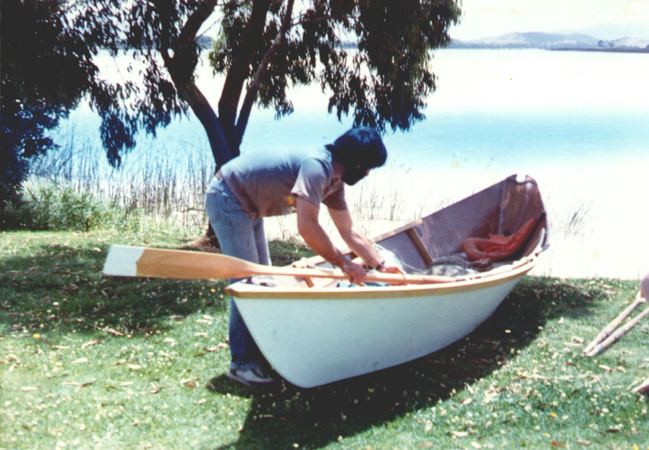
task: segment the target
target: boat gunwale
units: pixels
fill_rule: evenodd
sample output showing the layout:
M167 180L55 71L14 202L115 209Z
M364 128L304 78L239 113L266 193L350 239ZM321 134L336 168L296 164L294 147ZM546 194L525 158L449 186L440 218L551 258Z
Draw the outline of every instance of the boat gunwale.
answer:
M373 286L360 286L349 288L325 287L293 287L289 288L260 286L252 284L247 284L241 281L230 285L225 288L225 293L231 295L236 299L284 299L288 300L345 299L375 299L434 296L458 293L482 289L502 284L523 276L533 269L536 263L536 255L517 262L516 266L506 271L500 271L493 274L483 273L474 278L464 279L442 283L397 285L377 287Z

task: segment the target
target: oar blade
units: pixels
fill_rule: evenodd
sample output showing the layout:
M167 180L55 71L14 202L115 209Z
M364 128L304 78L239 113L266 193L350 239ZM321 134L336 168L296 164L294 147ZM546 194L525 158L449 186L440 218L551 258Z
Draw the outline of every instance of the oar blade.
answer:
M189 251L126 246L122 245L111 245L103 270L103 274L113 276L144 277L198 280L240 278L256 274L256 265L239 259L219 254Z
M145 249L141 247L137 247L121 245L111 245L102 271L103 275L133 277L138 276L137 269L137 262L142 255Z

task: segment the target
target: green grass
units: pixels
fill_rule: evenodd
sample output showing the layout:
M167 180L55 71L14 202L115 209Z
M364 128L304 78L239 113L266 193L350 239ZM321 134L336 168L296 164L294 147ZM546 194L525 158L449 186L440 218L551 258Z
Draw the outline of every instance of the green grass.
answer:
M285 384L271 392L252 392L234 385L224 376L228 363L226 308L221 283L103 278L99 273L109 242L169 247L182 245L182 237L170 232L149 233L98 231L86 233L60 232L13 232L0 235L0 448L41 449L64 448L200 448L376 448L649 448L648 400L629 392L629 388L649 376L649 355L646 351L649 321L641 324L598 359L581 356L582 346L634 296L638 284L613 280L567 280L527 277L489 320L464 340L440 352L398 367L307 391ZM294 243L273 246L274 259L285 262L302 255Z

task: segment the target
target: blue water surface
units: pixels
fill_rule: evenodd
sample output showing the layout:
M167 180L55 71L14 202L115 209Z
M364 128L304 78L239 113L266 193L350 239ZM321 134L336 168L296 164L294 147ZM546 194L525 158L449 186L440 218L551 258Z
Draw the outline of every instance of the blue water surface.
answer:
M447 50L440 58L438 89L429 99L425 120L416 124L407 132L387 132L384 139L389 152L389 165L408 167L457 165L467 168L511 169L552 165L573 165L604 164L608 161L646 161L649 156L649 105L643 101L647 95L646 78L632 75L649 67L649 55L629 55L591 54L576 52L507 51L492 50L467 52ZM326 96L308 91L313 98L300 101L301 105L312 103L314 107L296 107L295 113L277 121L269 110L254 110L241 148L245 152L269 152L288 148L321 146L332 141L352 125L351 117L343 117L341 121L326 112ZM171 159L184 157L188 151L204 154L209 161L211 155L203 129L197 119L191 116L173 121L166 129L159 130L156 138L141 136L132 154L134 160L148 151ZM59 141L72 140L102 152L98 131L99 119L82 107L54 133ZM471 79L471 69L482 75ZM569 67L562 73L554 73L562 67ZM550 72L539 75L543 69Z

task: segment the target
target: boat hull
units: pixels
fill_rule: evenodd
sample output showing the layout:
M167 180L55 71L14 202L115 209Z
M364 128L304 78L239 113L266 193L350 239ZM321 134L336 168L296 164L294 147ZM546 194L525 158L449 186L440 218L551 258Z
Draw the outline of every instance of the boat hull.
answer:
M346 296L337 289L329 295L325 292L303 299L289 295L284 298L277 296L264 296L262 291L254 296L254 289L244 296L235 296L236 304L261 351L276 371L288 381L300 387L309 388L376 371L410 361L438 350L466 336L490 316L529 269L488 283L464 284L443 288L433 287L427 289L385 288L388 292L381 292L377 289L354 293L352 287Z
M531 222L530 234L505 261L480 261L486 264L481 271L438 283L415 285L341 288L306 279L275 279L276 287L267 287L241 282L228 287L253 337L267 360L282 376L295 385L308 388L368 373L403 363L436 351L464 337L489 317L522 277L534 266L536 257L548 247L546 214L537 184L532 178L513 176L446 207L376 238L375 243L396 256L408 273L423 273L438 264L459 258L470 266L475 264L463 258L464 243L469 239L490 239L494 236L512 236ZM309 262L318 267L325 267L326 261L317 256Z

